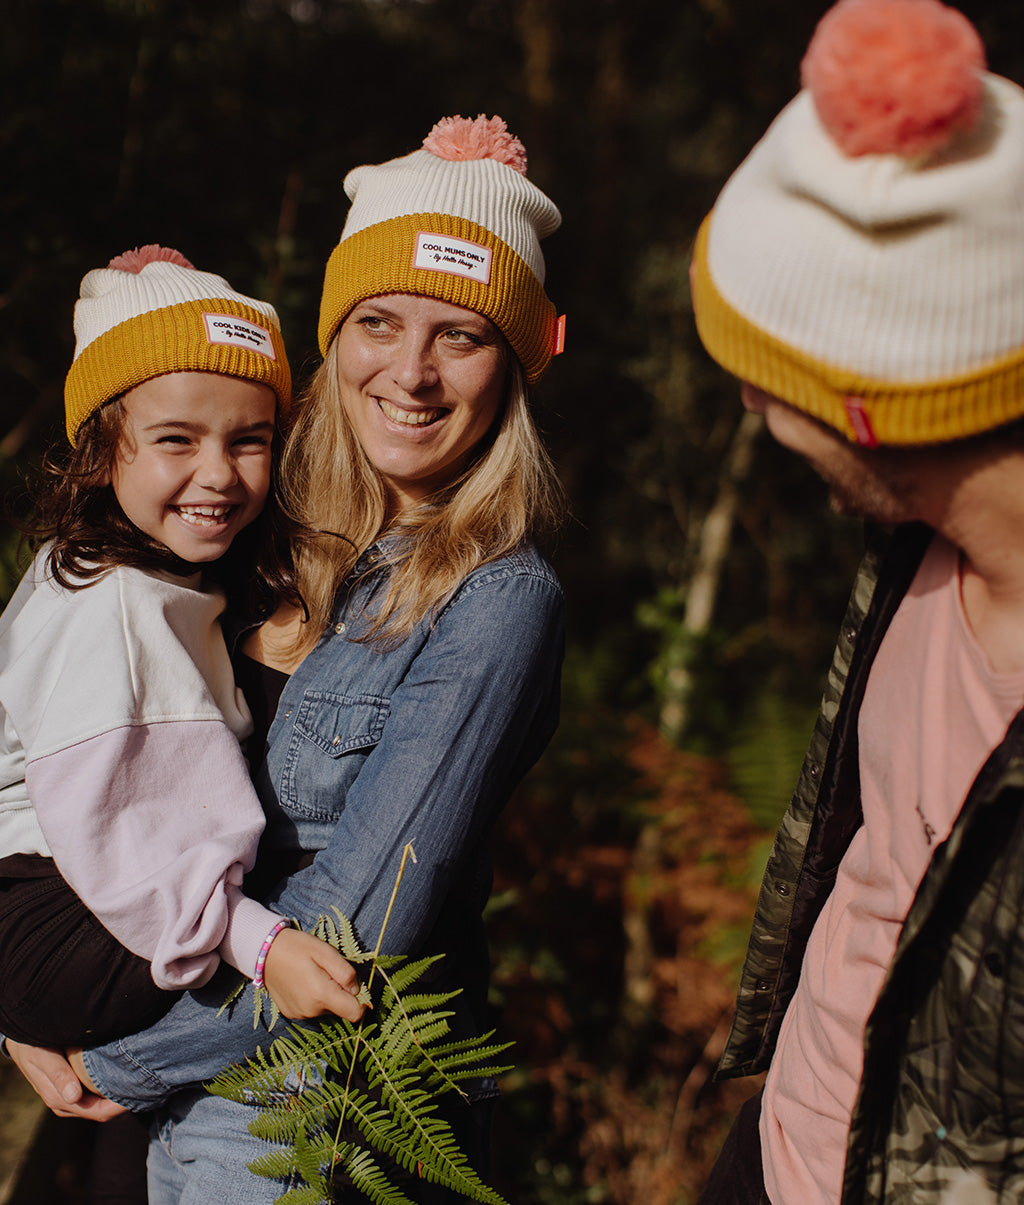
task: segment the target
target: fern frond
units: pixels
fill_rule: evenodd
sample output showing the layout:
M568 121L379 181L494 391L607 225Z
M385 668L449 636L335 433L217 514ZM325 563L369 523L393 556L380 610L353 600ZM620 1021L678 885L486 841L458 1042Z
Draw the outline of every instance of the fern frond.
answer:
M322 1190L318 1186L305 1184L290 1190L275 1199L275 1205L322 1205L329 1200L329 1191L325 1181Z
M414 960L406 959L392 960L378 959L377 972L385 981L393 993L397 996L422 977L431 966L443 960L444 955L430 955ZM455 989L449 994L448 999L462 993L461 989Z
M293 1148L279 1147L266 1152L248 1164L249 1169L259 1175L269 1178L285 1181L295 1174L296 1170L295 1152Z
M376 1205L415 1205L415 1203L399 1189L392 1185L369 1151L363 1149L346 1164L344 1172L353 1185Z
M514 1069L514 1064L498 1064L477 1066L475 1063L473 1066L461 1069L449 1069L446 1074L446 1082L444 1087L435 1088L431 1084L431 1090L440 1093L451 1090L450 1085L456 1085L460 1082L468 1080L495 1079L507 1074ZM456 1088L461 1097L466 1095Z
M355 964L369 963L373 961L373 953L363 949L359 942L352 924L339 909L333 908L334 918L321 916L311 931L316 936L332 945L336 949L347 959Z
M218 1010L218 1016L230 1010L235 1003L240 999L248 985L248 980L240 975L236 983Z
M509 1045L493 1042L493 1033L453 1041L450 1035L451 1003L460 991L427 992L416 985L442 956L433 955L411 960L393 956L375 958L370 974L380 976L374 991L376 1008L356 1026L338 1017L316 1025L294 1024L242 1066L227 1069L210 1084L210 1091L258 1109L249 1129L254 1136L274 1145L249 1166L254 1173L296 1185L278 1199L284 1205L310 1205L331 1200L336 1189L348 1186L376 1205L413 1205L393 1179L396 1170L442 1186L463 1197L493 1205L505 1205L501 1197L483 1183L459 1147L448 1121L437 1115L438 1100L450 1091L467 1100L460 1082L501 1073L509 1068L494 1065ZM321 917L313 932L357 964L372 960L359 948L353 925L337 910L334 918ZM262 1002L257 991L258 1023Z

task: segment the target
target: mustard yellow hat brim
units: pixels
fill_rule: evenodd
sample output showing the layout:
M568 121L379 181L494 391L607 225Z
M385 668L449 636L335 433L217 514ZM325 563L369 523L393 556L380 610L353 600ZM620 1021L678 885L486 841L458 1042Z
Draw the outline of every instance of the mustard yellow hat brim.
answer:
M698 232L691 268L691 287L698 334L711 356L734 377L750 383L836 429L851 442L869 445L913 445L953 441L996 428L1024 416L1024 348L956 377L908 383L879 381L825 362L776 339L732 307L716 288L708 263L708 241L713 211Z

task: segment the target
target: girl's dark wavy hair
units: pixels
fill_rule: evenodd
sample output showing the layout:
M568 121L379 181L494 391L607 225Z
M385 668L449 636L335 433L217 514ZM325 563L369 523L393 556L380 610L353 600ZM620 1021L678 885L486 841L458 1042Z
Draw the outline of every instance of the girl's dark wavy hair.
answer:
M51 449L43 459L43 478L35 494L34 516L23 528L33 552L51 541L46 557L46 570L64 589L82 589L111 568L125 566L189 576L196 568L141 531L125 515L110 483L117 449L125 430L125 412L120 398L98 409L79 429L75 448ZM276 485L284 435L279 414L272 445L271 491L261 514L235 537L227 554L203 569L209 579L221 586L236 613L254 617L265 617L282 600L302 606L293 569L290 544L299 527L280 504Z

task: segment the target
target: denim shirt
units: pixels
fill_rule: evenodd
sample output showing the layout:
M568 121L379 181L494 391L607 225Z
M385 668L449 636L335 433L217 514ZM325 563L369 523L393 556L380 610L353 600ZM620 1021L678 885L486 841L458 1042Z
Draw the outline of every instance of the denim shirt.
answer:
M353 922L365 947L375 947L407 842L413 845L416 861L407 865L386 929L383 951L408 954L444 952L435 990L454 985L465 990L453 1026L457 1036L480 1030L488 969L480 913L490 888L490 872L481 842L516 784L539 756L557 726L560 668L564 640L562 589L547 562L530 546L474 570L433 618L427 617L395 648L360 640L369 627L366 612L387 580L386 552L376 545L358 564L327 631L286 683L255 781L269 818L263 844L270 859L279 851L318 851L312 864L269 894L270 906L308 927L336 906ZM153 1108L178 1089L204 1080L267 1041L267 1033L253 1030L251 1008L244 1002L229 1016L216 1016L231 981L224 967L205 989L184 995L165 1018L150 1030L85 1053L87 1068L102 1093L134 1110Z

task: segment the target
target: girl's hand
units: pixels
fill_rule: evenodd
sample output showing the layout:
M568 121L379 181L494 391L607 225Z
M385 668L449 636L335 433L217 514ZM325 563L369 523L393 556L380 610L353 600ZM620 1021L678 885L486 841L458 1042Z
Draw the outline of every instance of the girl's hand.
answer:
M365 1007L356 997L360 987L353 966L332 946L308 933L295 929L284 929L274 939L267 954L263 973L266 988L283 1015L290 1019L307 1019L330 1013L354 1022L362 1016Z

